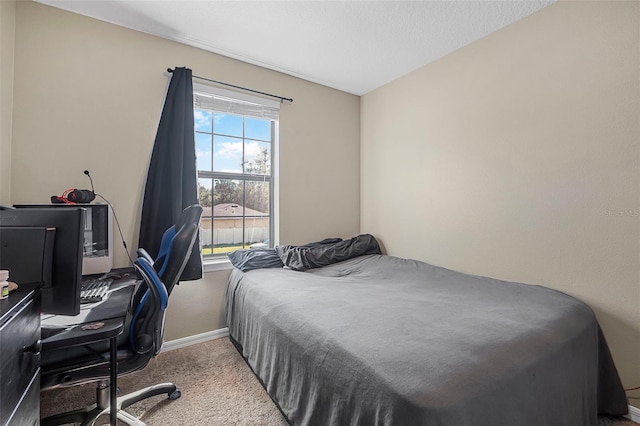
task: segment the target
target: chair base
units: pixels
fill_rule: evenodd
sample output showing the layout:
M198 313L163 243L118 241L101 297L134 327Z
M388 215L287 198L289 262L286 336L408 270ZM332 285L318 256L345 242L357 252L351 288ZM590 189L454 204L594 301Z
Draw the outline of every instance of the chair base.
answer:
M53 426L71 423L79 423L83 426L92 426L105 423L97 423L98 419L104 416L108 417L110 413L109 398L109 385L104 382L99 382L96 388L96 398L97 402L88 407L64 413L56 414L41 420L41 426ZM123 410L135 403L150 397L162 394L167 394L170 400L178 399L181 395L181 391L173 383L163 383L155 385L118 397L116 407L118 420L130 426L146 426L146 424L132 415Z

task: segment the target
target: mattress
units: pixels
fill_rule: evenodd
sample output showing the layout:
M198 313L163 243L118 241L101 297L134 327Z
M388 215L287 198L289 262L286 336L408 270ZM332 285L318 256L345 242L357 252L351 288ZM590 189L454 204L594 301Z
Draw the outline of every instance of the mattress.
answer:
M548 288L464 274L422 262L381 255L368 255L304 272L279 268L232 272L227 291L227 323L232 341L292 425L555 425L597 425L597 413L626 414L627 401L608 348L592 309L571 296Z

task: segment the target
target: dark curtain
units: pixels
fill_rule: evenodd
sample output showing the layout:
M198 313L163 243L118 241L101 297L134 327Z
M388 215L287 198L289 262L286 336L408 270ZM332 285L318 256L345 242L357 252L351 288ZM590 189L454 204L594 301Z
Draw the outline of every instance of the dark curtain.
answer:
M198 203L194 127L192 70L187 68L177 68L173 71L155 140L146 182L142 210L139 240L139 246L155 257L158 253L162 236L165 230L174 225L183 209L190 205ZM199 246L199 239L197 239L190 258L185 268L180 280L195 280L202 278L202 264Z

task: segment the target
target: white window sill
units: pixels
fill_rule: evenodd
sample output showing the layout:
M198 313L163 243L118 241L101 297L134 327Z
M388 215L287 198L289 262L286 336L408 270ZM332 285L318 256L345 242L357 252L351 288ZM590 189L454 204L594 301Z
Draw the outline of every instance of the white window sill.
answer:
M203 269L204 273L217 271L229 270L233 269L233 266L229 260L230 259L226 258L207 259L203 261Z

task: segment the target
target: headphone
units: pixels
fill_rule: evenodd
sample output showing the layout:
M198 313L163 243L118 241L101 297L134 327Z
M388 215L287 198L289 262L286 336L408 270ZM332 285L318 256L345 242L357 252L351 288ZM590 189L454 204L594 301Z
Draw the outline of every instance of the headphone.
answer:
M75 189L68 189L60 196L51 196L51 202L61 204L59 203L71 204L84 203L84 204L92 202L95 198L95 193L89 190Z
M65 203L66 204L75 204L79 203L83 204L87 204L91 202L95 199L95 193L93 189L93 185L91 177L88 170L84 170L84 174L88 176L91 182L92 190L73 189L69 189L64 192L61 196L51 196L51 202L57 204Z

